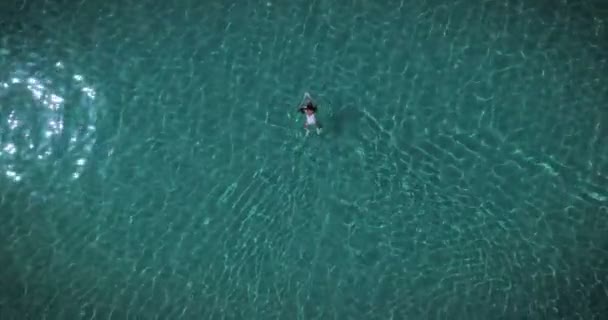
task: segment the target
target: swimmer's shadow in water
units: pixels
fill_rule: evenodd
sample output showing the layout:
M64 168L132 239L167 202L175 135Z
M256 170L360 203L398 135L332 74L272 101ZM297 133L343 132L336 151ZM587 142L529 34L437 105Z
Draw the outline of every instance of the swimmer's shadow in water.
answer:
M331 113L327 121L327 127L331 132L337 136L343 135L345 133L349 130L359 125L361 121L364 117L364 113L356 108L351 106L345 106Z

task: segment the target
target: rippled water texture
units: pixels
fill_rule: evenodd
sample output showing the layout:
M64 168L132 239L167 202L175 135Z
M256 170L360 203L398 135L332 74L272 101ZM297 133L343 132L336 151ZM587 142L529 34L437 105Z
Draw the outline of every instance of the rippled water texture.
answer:
M430 1L171 1L52 1L0 4L0 319L603 319L608 312L608 43L608 9L602 1L487 1L479 3ZM323 134L304 136L302 115L295 112L305 90L318 101Z

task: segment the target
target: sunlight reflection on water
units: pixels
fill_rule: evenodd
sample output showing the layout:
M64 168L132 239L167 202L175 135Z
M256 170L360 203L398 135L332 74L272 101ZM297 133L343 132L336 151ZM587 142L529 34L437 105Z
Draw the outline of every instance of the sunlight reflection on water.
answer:
M28 172L34 167L57 165L57 161L67 161L69 178L77 180L83 172L96 139L96 125L98 98L98 93L87 81L85 76L80 74L69 74L63 62L57 62L49 69L39 66L37 61L26 61L16 65L6 73L4 79L0 78L0 168L6 177L15 182L21 181L28 176ZM30 59L45 61L34 55L29 55ZM67 171L61 170L64 175Z

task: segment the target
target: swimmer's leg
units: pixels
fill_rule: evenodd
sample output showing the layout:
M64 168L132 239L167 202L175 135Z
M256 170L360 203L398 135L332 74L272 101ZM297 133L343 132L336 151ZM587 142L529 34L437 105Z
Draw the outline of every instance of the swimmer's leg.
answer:
M322 131L322 127L320 123L318 121L316 124L316 132L319 136L320 135Z

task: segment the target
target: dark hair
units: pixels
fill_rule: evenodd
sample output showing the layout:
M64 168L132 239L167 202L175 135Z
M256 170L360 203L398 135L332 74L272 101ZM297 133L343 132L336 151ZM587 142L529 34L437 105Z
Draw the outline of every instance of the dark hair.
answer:
M299 108L299 112L304 113L305 113L306 110L312 110L314 114L315 113L317 112L317 107L312 104L312 102L309 102L305 105L307 106L301 107Z

